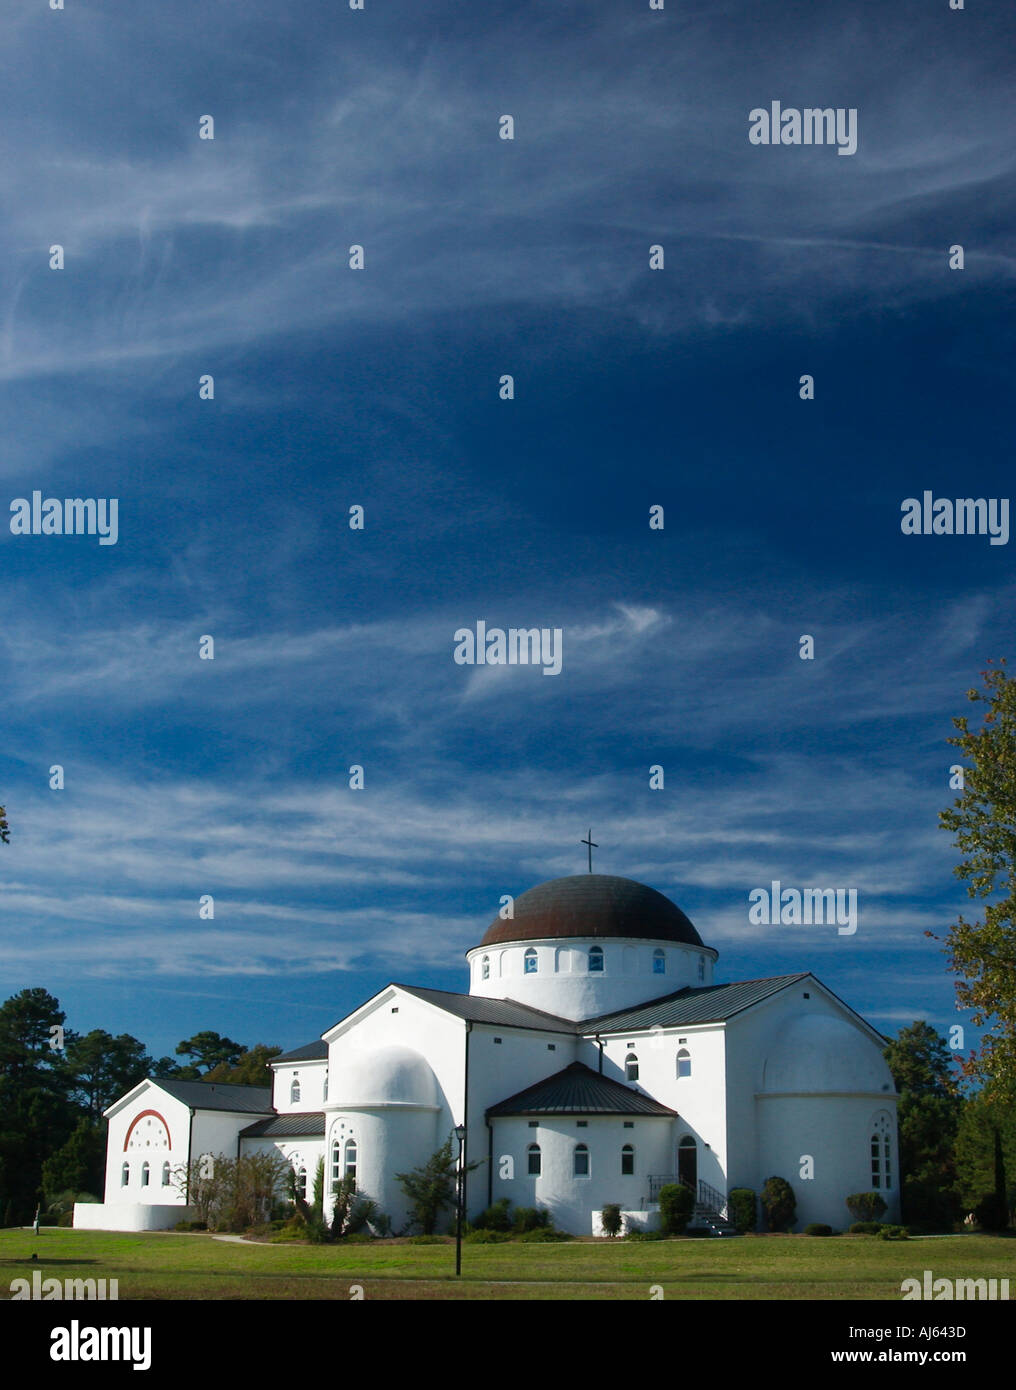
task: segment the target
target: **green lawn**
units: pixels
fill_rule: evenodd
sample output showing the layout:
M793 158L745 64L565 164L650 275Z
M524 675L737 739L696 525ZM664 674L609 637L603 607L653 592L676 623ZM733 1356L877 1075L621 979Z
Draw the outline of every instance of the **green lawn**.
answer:
M1016 1238L975 1235L891 1242L862 1237L762 1237L634 1243L611 1241L518 1245L463 1245L463 1277L454 1278L454 1244L416 1246L396 1241L346 1247L226 1243L204 1234L123 1234L44 1228L37 1237L30 1231L0 1229L0 1297L8 1298L11 1280L39 1270L42 1278L118 1278L120 1299L349 1299L352 1285L362 1285L365 1299L649 1299L651 1285L661 1285L666 1299L752 1299L900 1300L900 1282L930 1269L936 1277L1009 1278L1016 1296Z

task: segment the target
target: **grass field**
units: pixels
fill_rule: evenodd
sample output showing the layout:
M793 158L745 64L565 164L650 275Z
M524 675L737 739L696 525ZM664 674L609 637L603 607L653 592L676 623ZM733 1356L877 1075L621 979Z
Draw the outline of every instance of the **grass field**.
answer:
M41 1278L117 1278L120 1299L227 1300L351 1298L351 1285L361 1285L364 1299L647 1300L651 1285L660 1285L666 1299L779 1300L798 1299L899 1301L901 1280L932 1270L936 1278L1008 1278L1016 1296L1016 1237L971 1235L892 1242L862 1237L815 1238L779 1236L635 1243L578 1241L558 1244L464 1245L462 1277L454 1277L454 1243L418 1246L391 1241L345 1247L226 1242L204 1234L149 1233L125 1234L45 1228L37 1236L26 1230L0 1230L0 1298L9 1298L11 1281L39 1270Z

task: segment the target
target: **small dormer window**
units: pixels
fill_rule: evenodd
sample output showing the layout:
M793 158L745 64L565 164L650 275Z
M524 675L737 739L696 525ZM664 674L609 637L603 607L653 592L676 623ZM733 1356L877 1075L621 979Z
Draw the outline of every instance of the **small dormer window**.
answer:
M630 1052L626 1055L625 1062L625 1073L627 1081L637 1081L639 1078L639 1065L637 1056L634 1052Z
M526 950L524 958L524 974L537 973L538 963L538 958L536 949L531 947Z
M295 1104L299 1103L301 1098L301 1091L300 1082L298 1076L294 1075L291 1083L290 1096L290 1103Z
M665 954L662 949L655 949L653 955L653 974L665 974L666 967Z
M588 968L590 973L603 973L604 967L604 956L602 948L595 944L589 951L588 960Z
M677 1052L677 1059L676 1074L678 1078L687 1077L691 1075L691 1060L690 1053L687 1049L683 1048Z
M484 981L488 980L490 976L490 963L489 956L483 955L481 962L481 979Z

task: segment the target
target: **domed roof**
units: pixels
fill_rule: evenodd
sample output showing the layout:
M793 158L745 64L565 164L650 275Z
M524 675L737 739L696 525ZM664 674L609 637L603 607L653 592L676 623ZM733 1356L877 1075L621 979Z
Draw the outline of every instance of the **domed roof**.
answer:
M876 1044L846 1020L822 1014L806 1014L796 1019L781 1031L765 1063L762 1087L763 1092L793 1093L842 1092L879 1092L891 1097L895 1092L892 1075Z
M583 874L551 880L529 889L515 900L513 920L495 920L486 931L480 946L545 938L624 938L668 941L702 947L703 943L689 918L668 898L648 886L626 878L596 874Z
M329 1075L329 1105L411 1104L432 1106L438 1104L438 1090L436 1078L429 1064L422 1055L404 1046L393 1045L372 1051L356 1052L342 1059Z

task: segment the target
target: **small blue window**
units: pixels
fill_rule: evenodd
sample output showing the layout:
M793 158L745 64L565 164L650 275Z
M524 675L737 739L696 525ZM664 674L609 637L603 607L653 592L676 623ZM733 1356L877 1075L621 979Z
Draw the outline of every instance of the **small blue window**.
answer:
M589 950L588 966L590 973L602 973L604 968L604 957L602 948L598 946L594 946Z
M662 949L658 949L654 951L653 960L653 974L665 974L665 955Z
M537 967L538 963L537 952L533 947L526 950L524 960L524 974L537 973Z

